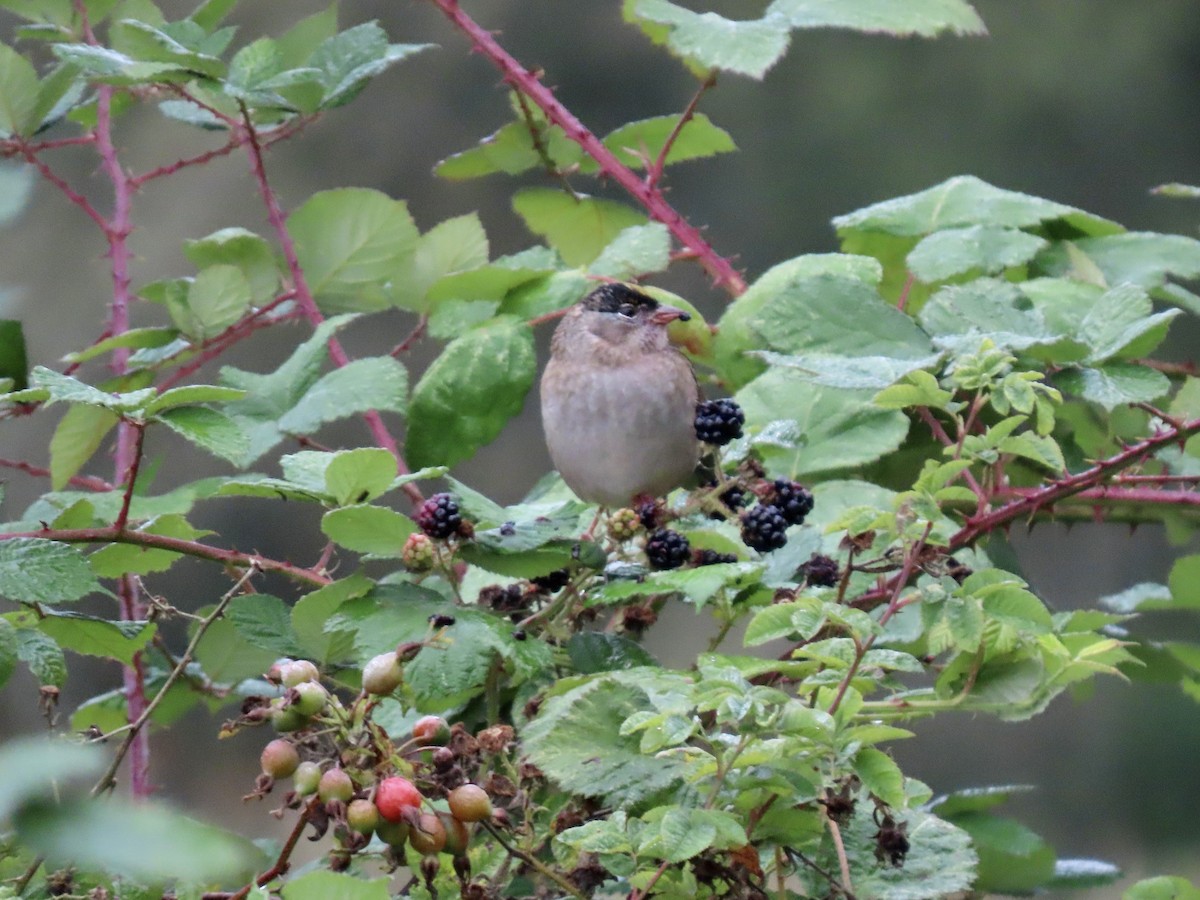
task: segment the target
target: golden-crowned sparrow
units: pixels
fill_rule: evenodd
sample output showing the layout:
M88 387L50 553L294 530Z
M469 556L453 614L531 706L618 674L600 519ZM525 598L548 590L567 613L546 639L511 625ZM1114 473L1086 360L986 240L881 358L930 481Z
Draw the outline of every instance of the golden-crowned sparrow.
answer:
M595 289L566 313L553 336L551 358L541 379L541 402L544 431L551 459L566 483L581 499L612 508L626 506L637 496L661 496L678 485L696 468L699 446L694 427L698 391L695 376L687 359L669 344L666 326L673 320L690 318L683 310L660 303L629 285L611 282Z

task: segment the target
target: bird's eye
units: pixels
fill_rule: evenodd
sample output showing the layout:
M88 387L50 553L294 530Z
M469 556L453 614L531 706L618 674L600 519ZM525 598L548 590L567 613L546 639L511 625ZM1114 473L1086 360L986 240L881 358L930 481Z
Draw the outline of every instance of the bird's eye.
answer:
M622 316L629 318L633 318L637 309L632 303L622 303L618 309L618 313Z

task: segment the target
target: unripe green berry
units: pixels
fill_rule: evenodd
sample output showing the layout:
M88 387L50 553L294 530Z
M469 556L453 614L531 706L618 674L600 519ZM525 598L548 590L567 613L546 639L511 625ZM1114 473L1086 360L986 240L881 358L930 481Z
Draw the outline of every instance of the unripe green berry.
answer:
M607 524L607 530L609 537L618 542L623 542L631 539L641 530L642 526L639 515L633 508L621 508L610 514Z
M293 783L296 793L302 796L309 796L317 791L321 777L321 770L319 764L313 761L304 761L299 764L293 775Z
M307 718L319 713L325 709L329 699L328 691L320 684L314 681L304 681L294 687L295 695L291 706Z
M410 827L408 823L403 821L393 822L380 818L375 828L375 832L381 841L395 848L402 848L407 841L410 833Z
M296 731L305 727L309 724L309 718L293 706L277 706L272 709L271 716L271 723L278 732L285 733Z
M347 823L354 831L368 836L375 831L380 822L380 817L374 803L366 799L360 798L351 801L347 806L346 815Z
M403 669L395 652L389 652L375 656L364 665L362 675L362 686L364 691L372 695L383 696L391 695L403 681Z
M489 819L492 814L492 804L486 791L478 785L471 783L461 785L450 792L448 796L448 802L450 810L454 817L463 822L475 822Z
M315 664L307 660L297 660L285 659L277 663L273 669L277 670L279 679L285 687L295 687L304 682L315 682L319 680L320 674Z

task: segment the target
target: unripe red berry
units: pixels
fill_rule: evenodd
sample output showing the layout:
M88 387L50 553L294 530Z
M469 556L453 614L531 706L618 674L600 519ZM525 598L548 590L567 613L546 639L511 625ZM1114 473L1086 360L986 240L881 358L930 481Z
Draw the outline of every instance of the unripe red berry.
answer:
M413 738L420 744L424 746L444 746L450 738L450 726L444 718L434 715L428 715L417 720L413 727Z
M447 797L450 810L454 817L463 822L476 822L491 818L492 813L492 804L486 791L478 785L471 783L466 783L452 790Z
M263 773L275 779L286 778L295 773L300 763L299 755L294 745L285 739L276 739L269 742L263 749L260 756L261 769Z
M362 684L363 690L372 695L383 696L391 695L403 681L403 670L395 652L389 652L375 656L364 665L362 672Z
M381 816L388 821L397 822L404 820L406 813L420 808L423 796L411 781L401 776L393 776L383 779L378 785L375 797L375 804Z
M447 838L447 833L442 821L436 814L425 813L420 816L416 826L411 829L409 836L409 842L416 851L424 855L435 854L442 851L446 844Z
M296 793L302 796L310 795L316 792L321 778L321 770L319 764L313 761L300 762L293 776L293 783Z
M430 571L434 566L436 558L433 541L426 535L420 532L409 535L404 544L401 553L401 559L407 569L412 572L418 573Z
M342 769L330 769L323 774L320 779L317 792L320 799L327 803L335 800L343 802L349 801L354 792L354 785L349 775Z

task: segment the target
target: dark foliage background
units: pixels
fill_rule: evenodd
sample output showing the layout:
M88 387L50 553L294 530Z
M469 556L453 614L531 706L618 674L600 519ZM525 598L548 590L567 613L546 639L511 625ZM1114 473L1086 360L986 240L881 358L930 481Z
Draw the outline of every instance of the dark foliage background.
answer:
M672 201L753 279L771 264L798 254L836 250L830 217L964 173L1111 217L1130 227L1195 234L1200 206L1151 196L1151 186L1175 180L1196 183L1200 160L1200 20L1194 0L977 0L990 38L899 41L833 32L799 34L788 56L761 83L725 78L701 108L734 136L741 152L671 169ZM1109 681L1083 703L1059 699L1046 715L1019 725L950 716L918 729L918 739L895 750L904 770L942 790L987 783L1031 782L1040 788L1010 809L1065 854L1107 856L1136 876L1167 871L1200 878L1200 781L1194 763L1200 725L1196 704L1170 689ZM321 188L353 184L376 187L407 201L422 230L449 216L479 209L496 255L521 249L534 241L508 207L515 181L498 178L452 185L431 177L432 165L507 122L510 113L497 77L432 8L418 2L345 0L343 23L378 19L395 41L435 41L442 47L372 83L362 101L336 112L269 155L272 181L291 208ZM469 7L526 65L542 67L565 103L596 131L683 108L695 86L686 71L621 22L617 0L488 0ZM93 339L108 287L99 234L49 188L39 184L23 219L0 236L0 317L22 318L35 362L52 365L62 354ZM1140 581L1163 580L1174 553L1158 528L1041 526L1032 536L1013 532L1012 545L1035 589L1058 609L1080 606ZM234 223L262 231L263 215L241 156L236 155L149 188L135 207L137 282L188 271L179 242ZM252 784L257 747L248 739L218 745L214 720L194 716L160 740L155 772L167 794L210 802L213 815L261 832L263 809L238 807L237 797ZM548 467L534 401L499 440L455 473L504 502L517 498ZM263 503L276 519L233 520L215 503L205 525L270 555L310 560L318 550L315 524ZM168 161L209 139L142 108L123 121L119 136L133 166ZM247 35L275 34L323 4L298 0L257 0L235 15ZM39 460L54 422L0 422L1 455ZM188 609L211 602L219 588L197 563L182 563L173 571L172 601ZM37 727L32 683L16 679L2 698L0 736ZM255 339L228 363L263 368L303 333L286 328ZM120 680L117 671L77 664L63 702L67 707ZM695 271L679 265L666 285L714 311L723 300ZM214 462L160 454L159 486L200 473ZM356 333L349 342L364 353L387 349L406 327L397 316L396 334ZM38 486L12 483L5 504L11 518L36 494ZM1168 354L1195 359L1198 334L1175 333ZM698 627L689 611L676 610L674 634L688 635ZM328 441L351 446L365 437L351 425ZM69 176L87 178L95 160L81 155ZM1166 634L1189 624L1158 621L1145 625ZM664 656L681 660L688 649L673 639ZM167 15L183 15L193 4L168 0ZM725 2L717 10L736 17L745 5ZM1092 896L1118 897L1118 886Z

